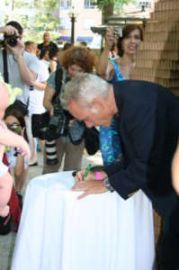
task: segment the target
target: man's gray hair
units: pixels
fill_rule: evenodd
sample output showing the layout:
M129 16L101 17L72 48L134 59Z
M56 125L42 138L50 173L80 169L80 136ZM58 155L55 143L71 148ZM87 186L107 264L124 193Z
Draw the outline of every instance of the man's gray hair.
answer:
M67 108L71 100L74 100L80 102L85 105L85 104L89 104L92 100L98 96L107 96L109 91L109 84L98 76L92 74L86 73L81 73L77 75L70 81L65 85L63 93L61 95L61 101L63 108Z

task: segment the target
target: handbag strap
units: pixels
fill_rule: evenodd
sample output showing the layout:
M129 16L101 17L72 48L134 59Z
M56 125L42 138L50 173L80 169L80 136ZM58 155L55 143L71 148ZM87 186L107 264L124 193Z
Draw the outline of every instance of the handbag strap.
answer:
M7 53L5 49L3 49L3 68L4 74L3 72L4 77L4 81L7 83L9 82L8 69L7 57Z

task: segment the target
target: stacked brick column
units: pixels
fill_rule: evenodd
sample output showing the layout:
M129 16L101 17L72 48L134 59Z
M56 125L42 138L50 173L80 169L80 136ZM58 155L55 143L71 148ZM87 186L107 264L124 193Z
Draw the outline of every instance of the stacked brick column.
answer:
M171 89L175 94L179 96L179 0L159 0L155 5L154 11L151 15L151 19L147 22L144 35L144 41L139 51L137 56L136 65L132 73L132 79L146 80L158 83L167 87Z

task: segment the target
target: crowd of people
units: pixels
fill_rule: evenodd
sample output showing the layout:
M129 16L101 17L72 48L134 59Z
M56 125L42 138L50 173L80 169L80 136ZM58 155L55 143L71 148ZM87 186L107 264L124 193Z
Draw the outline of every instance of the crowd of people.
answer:
M23 28L18 22L12 21L0 28L0 33L4 34L4 44L0 51L0 73L3 80L0 84L0 152L1 156L0 165L0 215L4 224L12 213L16 212L12 203L12 194L17 202L23 193L29 166L34 166L38 164L37 151L37 143L41 144L40 149L44 157L43 162L43 174L56 172L60 169L65 171L76 170L76 183L73 187L72 191L84 191L80 198L93 194L116 191L124 200L132 197L138 190L142 190L139 200L143 197L148 198L148 204L153 206L163 218L163 225L159 256L159 263L160 269L178 270L179 264L178 258L179 238L179 204L178 200L179 184L179 101L169 90L162 86L148 82L131 80L131 73L135 65L135 61L138 49L143 39L143 32L141 26L131 24L124 27L121 38L116 36L112 27L108 27L105 36L105 46L99 57L84 45L77 46L72 44L66 44L63 50L59 50L56 44L51 41L49 32L44 32L42 44L38 44L30 40L23 43ZM85 128L91 129L99 126L99 147L103 160L103 166L92 169L84 181L84 170L81 170L85 144ZM33 134L33 115L43 115L48 114L48 125L46 135L37 139ZM8 91L5 83L9 84L14 88L20 88L22 92L11 106L8 101ZM14 214L14 220L18 220L16 230L20 219L20 212ZM6 166L2 161L6 159Z

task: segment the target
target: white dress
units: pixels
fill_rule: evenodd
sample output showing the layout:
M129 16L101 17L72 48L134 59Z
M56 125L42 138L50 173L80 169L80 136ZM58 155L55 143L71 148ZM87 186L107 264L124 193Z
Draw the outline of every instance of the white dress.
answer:
M70 172L61 172L59 173L49 174L38 177L32 180L28 186L25 198L23 212L15 246L11 270L152 270L154 261L154 244L152 205L143 192L139 191L125 202L116 192L107 192L102 194L92 195L80 200L77 198L81 192L73 192L69 190L75 182Z

